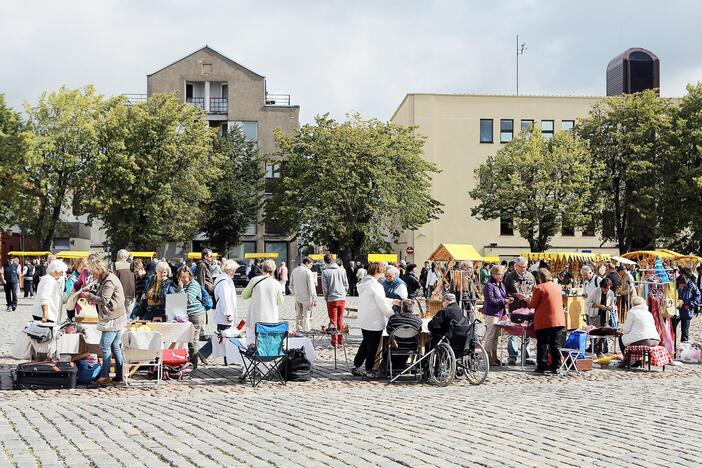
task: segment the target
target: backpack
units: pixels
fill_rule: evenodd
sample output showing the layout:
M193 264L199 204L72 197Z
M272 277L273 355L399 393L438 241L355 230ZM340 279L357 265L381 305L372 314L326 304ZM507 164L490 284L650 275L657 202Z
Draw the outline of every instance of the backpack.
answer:
M290 349L286 351L287 357L280 366L280 372L286 381L307 381L311 380L313 371L312 369L312 365L306 357L305 350L301 348L299 349Z
M35 268L34 265L30 264L28 265L27 266L27 271L25 275L25 277L33 277L35 272Z
M201 290L201 297L200 299L202 304L206 311L212 309L213 307L213 302L212 298L205 288L201 286L200 288Z

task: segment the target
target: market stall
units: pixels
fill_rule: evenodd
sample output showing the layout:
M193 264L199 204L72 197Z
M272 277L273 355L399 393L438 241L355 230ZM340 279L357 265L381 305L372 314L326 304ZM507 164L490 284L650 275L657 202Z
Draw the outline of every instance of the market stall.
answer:
M60 259L67 259L86 258L91 255L91 251L74 251L69 250L65 251L61 251L55 254L56 257Z
M451 291L451 285L457 285L455 289L458 298L460 299L464 290L464 285L469 281L480 298L481 290L478 278L477 282L475 276L468 278L464 277L464 273L459 267L461 261L472 261L481 262L485 260L471 244L439 244L429 257L429 260L438 264L439 281L433 291L432 297L428 300L426 316L431 317L441 308L441 298L444 293Z
M187 258L193 260L198 260L202 258L202 253L200 252L190 252L187 254ZM211 254L214 259L218 258L218 254L214 252Z

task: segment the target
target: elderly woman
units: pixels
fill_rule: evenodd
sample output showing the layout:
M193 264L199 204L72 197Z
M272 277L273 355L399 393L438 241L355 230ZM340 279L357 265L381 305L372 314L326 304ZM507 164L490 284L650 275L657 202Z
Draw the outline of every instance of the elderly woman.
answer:
M185 292L187 295L187 313L188 319L193 325L195 329L195 336L194 343L188 344L189 350L190 361L193 365L193 370L197 369L198 361L197 354L199 341L203 334L206 317L206 310L203 305L202 300L203 291L201 285L195 280L191 269L186 266L181 266L177 272L177 283L175 287L175 292ZM166 261L162 263L167 265Z
M359 295L358 304L358 325L361 329L363 339L354 360L354 366L350 372L356 376L364 375L359 368L365 363L365 375L370 378L375 378L376 376L373 370L377 350L382 337L383 330L386 326L386 319L393 315L393 300L386 297L384 289L379 280L387 270L381 263L371 262L368 267L368 273L357 286ZM394 303L400 303L396 299Z
M562 287L553 281L551 273L546 269L539 269L536 274L539 284L534 287L528 307L534 309L534 320L533 324L537 339L537 366L535 372L544 374L548 367L548 355L552 356L550 370L555 374L560 366L560 348L564 346L565 338L565 317L563 309Z
M61 285L63 276L67 270L67 266L62 260L54 260L47 266L47 274L41 277L35 298L33 312L33 318L35 320L47 323L55 323L59 320L62 307L62 303L63 293Z
M626 320L622 326L622 335L619 340L621 350L630 345L657 346L661 340L655 324L655 319L648 309L645 299L637 296L633 298L631 303L632 307L629 309Z
M215 277L214 284L214 291L216 303L214 318L218 330L224 330L229 328L233 325L237 318L237 310L236 289L232 278L238 268L237 262L230 260L225 260L222 265L222 274Z
M97 308L98 320L97 330L102 331L100 345L103 360L99 378L94 383L105 387L113 382L121 382L123 378L123 357L121 351L121 339L122 333L127 323L127 314L125 306L123 287L117 276L109 271L103 261L98 258L93 258L86 263L88 270L97 283L97 290L92 294L89 288L84 288L81 292L80 296L95 304ZM111 381L109 375L111 362L113 355L115 360L115 377Z
M283 304L284 300L283 290L279 282L273 276L276 269L275 262L270 259L266 259L261 266L262 274L252 277L247 286L242 293L241 297L244 299L251 299L248 310L246 328L246 339L247 343L255 343L255 326L257 322L275 323L279 321L279 306Z
M167 294L175 292L175 286L173 282L169 277L170 271L170 266L165 262L159 262L156 266L156 273L148 279L141 298L141 304L135 311L135 315L143 320L152 321L166 321L165 303Z
M513 301L513 297L508 297L503 281L505 270L504 266L500 265L494 265L490 271L490 276L483 289L484 304L483 307L483 321L486 327L486 331L483 340L483 345L487 352L489 357L491 366L500 366L502 365L497 356L497 345L499 329L494 326L505 313L505 307Z

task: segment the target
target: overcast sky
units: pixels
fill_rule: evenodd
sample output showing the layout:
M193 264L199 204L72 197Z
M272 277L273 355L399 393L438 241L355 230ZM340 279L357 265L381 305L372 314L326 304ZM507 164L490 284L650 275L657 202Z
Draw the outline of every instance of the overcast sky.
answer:
M687 83L702 80L700 25L702 1L648 1L590 0L586 2L522 0L486 1L390 1L340 0L336 1L136 0L46 1L16 0L1 2L0 21L0 91L15 108L27 100L34 103L42 91L93 83L102 94L145 93L147 75L207 44L232 59L267 77L268 92L290 93L294 104L301 105L301 120L308 123L315 114L330 112L335 118L356 110L366 117L388 119L408 92L511 94L515 92L515 35L528 47L520 62L520 93L531 94L604 95L605 71L608 61L629 46L651 49L661 59L661 93L665 96L682 96Z

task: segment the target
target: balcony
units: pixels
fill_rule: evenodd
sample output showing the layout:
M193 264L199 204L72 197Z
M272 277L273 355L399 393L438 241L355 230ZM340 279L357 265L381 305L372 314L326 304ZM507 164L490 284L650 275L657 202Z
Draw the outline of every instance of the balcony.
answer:
M186 99L186 103L191 104L203 110L205 110L205 98L203 97L187 97Z
M143 103L147 101L147 94L123 94L123 95L126 99L125 105L133 105Z
M224 97L211 97L210 100L210 104L208 113L213 114L227 114L228 110L228 98Z
M266 93L265 100L265 106L290 106L291 99L289 94L270 93Z

